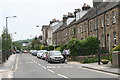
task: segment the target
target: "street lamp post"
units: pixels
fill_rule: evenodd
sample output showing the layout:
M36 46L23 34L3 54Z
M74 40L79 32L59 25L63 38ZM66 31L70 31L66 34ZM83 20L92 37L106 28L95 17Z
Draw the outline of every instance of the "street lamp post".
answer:
M6 28L8 28L8 18L14 18L18 16L8 16L10 17L6 17Z
M97 33L97 39L99 40L99 33L98 24L98 20L97 15L98 17L97 9L97 5L96 7L96 21ZM98 51L97 49L98 53L98 65L100 65L100 45L99 47L100 42L98 41Z
M14 18L18 16L8 16L10 17L6 17L6 29L8 32L8 18ZM7 61L9 56L11 52L12 51L8 52L5 56L7 59ZM7 45L8 43L8 39L6 43ZM12 45L12 40L11 43ZM7 39L7 36L6 37Z

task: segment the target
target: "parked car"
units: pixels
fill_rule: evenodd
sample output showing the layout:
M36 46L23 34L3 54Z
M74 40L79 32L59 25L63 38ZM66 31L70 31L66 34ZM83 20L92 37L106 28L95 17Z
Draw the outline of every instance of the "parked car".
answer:
M20 50L16 50L16 53L20 53Z
M30 54L33 54L31 53L35 50L30 50Z
M45 52L43 53L41 58L44 60L47 60L47 56L48 52Z
M37 57L41 59L42 59L43 52L44 53L48 51L46 50L40 50L39 52L38 50Z
M34 50L32 53L32 55L37 56L37 50Z
M23 53L28 53L28 51L26 50L24 50Z
M61 52L59 51L49 51L48 56L48 60L47 58L48 63L55 62L64 62L64 57L63 57Z

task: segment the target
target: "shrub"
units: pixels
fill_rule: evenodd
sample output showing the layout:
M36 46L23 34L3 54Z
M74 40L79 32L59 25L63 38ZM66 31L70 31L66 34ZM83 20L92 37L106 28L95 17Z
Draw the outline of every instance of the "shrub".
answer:
M112 51L120 51L120 45L117 46L112 49Z
M53 50L54 50L54 46L50 45L49 47L48 45L48 51Z
M40 47L40 50L44 50L45 48L44 44L43 46L42 44Z
M57 47L57 48L54 49L57 50L61 51L61 47Z
M68 49L69 48L72 56L78 56L78 51L81 45L80 40L76 39L77 38L73 38L69 41L68 45Z
M61 52L66 48L68 48L68 45L66 44L64 45L59 46L61 47Z
M87 55L96 54L97 52L97 50L99 46L99 40L95 37L88 37L85 41L83 45L85 45L83 46L87 48L86 53L87 51Z

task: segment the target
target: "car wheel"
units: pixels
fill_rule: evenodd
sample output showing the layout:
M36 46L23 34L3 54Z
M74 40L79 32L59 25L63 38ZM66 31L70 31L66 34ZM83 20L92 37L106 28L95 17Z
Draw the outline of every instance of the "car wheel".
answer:
M46 62L51 63L49 61Z

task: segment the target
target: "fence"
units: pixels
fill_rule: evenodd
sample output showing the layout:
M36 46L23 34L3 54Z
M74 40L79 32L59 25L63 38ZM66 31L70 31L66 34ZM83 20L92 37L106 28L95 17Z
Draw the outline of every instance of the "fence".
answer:
M5 60L9 60L8 59L11 54L11 50L6 50L8 51L1 51L0 54L1 55L0 59L1 57L0 62L1 64L5 62L7 61Z
M0 64L2 64L2 51L0 49Z

